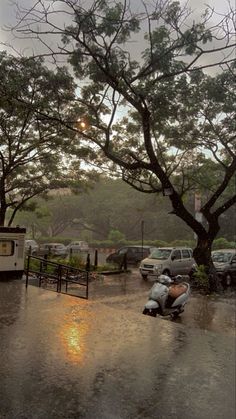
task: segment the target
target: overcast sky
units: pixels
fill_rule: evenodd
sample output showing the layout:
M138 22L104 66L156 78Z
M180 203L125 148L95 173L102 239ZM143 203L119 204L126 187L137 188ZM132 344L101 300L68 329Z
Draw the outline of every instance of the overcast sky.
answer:
M23 43L13 39L12 34L9 32L4 31L4 26L8 25L12 25L16 20L16 11L15 6L13 0L0 0L0 47L0 51L7 48L1 44L1 42L11 43L17 50L20 44L23 49ZM227 9L227 0L207 0L209 1L201 0L189 0L188 4L195 12L195 14L200 14L205 10L207 3L212 7L214 7L217 12L222 12ZM36 0L18 0L18 5L27 5L27 8L36 2ZM31 45L29 40L24 42L24 47L27 49ZM131 0L131 3L137 4L137 0ZM235 0L231 0L231 4L233 4ZM185 1L181 1L181 3L185 3ZM35 47L32 45L33 49Z

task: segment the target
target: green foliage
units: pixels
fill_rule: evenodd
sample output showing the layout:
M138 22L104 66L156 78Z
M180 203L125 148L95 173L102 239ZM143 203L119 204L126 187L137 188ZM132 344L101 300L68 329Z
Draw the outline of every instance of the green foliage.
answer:
M171 241L170 244L171 246L176 247L181 246L185 247L189 247L193 249L196 245L196 241L192 240L173 240L175 241Z
M5 52L0 52L0 153L1 157L0 168L0 182L1 186L0 197L0 224L4 224L9 211L8 222L12 223L18 209L31 210L35 209L27 203L29 199L50 189L68 185L70 178L68 167L71 167L66 160L66 151L70 151L70 160L73 156L72 133L60 123L62 114L65 119L70 117L71 110L68 105L74 98L74 83L66 68L58 67L56 71L49 70L40 58L32 60L23 58L19 58L9 55ZM51 118L46 118L49 113Z
M108 240L112 241L114 244L123 243L125 240L125 235L118 230L112 230L109 232L108 239Z
M29 269L34 271L38 272L40 267L40 261L35 259L30 258L30 260ZM24 263L25 270L27 268L28 264L28 258L25 258L25 265Z
M146 245L149 245L155 247L165 247L170 245L165 241L161 240L153 240L151 241L144 241L145 246ZM138 244L140 244L139 242Z
M222 237L215 240L214 239L213 246L213 250L224 249L231 248L235 248L236 246L236 242L226 240L226 239Z
M68 258L64 259L60 259L60 263L67 265L69 265L75 268L82 269L86 268L85 267L85 263L82 257L78 255L73 255Z
M103 248L114 248L116 247L112 241L110 240L93 240L90 242L90 246L96 249Z
M45 272L49 274L55 274L55 272L56 266L52 264L49 263L48 264L46 259L44 260L40 260L32 258L30 258L29 269L30 270L35 272L41 272L39 271ZM26 258L25 261L25 269L27 269L28 263L28 258ZM53 261L53 259L50 259L50 261ZM54 261L57 262L56 258Z
M195 247L196 241L192 239L193 235L189 228L185 227L184 223L176 217L169 214L170 206L166 198L150 195L144 196L121 181L109 179L103 179L96 183L94 189L82 192L77 195L53 196L49 200L35 199L36 205L36 212L20 212L16 218L17 224L25 226L27 230L28 238L35 237L40 243L47 242L58 242L67 244L75 240L86 240L93 248L106 247L111 248L127 244L141 244L141 221L144 220L144 244L149 244L155 246L183 246ZM230 244L234 239L235 230L233 222L235 215L233 208L227 211L221 220L221 236L226 237L229 243L225 243L224 247L234 247L234 242ZM120 242L107 239L110 230L118 230L127 239ZM193 198L191 194L185 194L185 205L194 214Z
M194 272L193 277L193 278L195 281L195 285L199 288L203 290L204 292L208 292L210 291L210 287L209 278L206 272L206 267L203 265L199 265L196 272Z

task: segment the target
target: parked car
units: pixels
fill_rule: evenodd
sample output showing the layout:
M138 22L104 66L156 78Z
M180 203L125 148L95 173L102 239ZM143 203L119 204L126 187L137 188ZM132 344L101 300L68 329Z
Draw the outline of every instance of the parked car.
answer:
M67 246L67 250L69 254L71 251L73 255L73 253L81 252L85 252L89 251L89 246L87 242L83 241L73 241Z
M45 243L40 246L39 251L40 254L49 254L55 256L63 256L63 257L67 255L67 250L65 245L60 243Z
M140 262L143 258L148 256L153 248L154 247L146 246L132 245L134 246L126 246L122 247L115 252L110 254L106 259L107 264L108 263L119 264L120 266L124 260L124 256L126 255L127 264L133 264L135 265Z
M221 280L222 284L227 286L231 285L232 282L236 282L236 249L222 249L220 250L212 251L212 260L216 269L217 273Z
M31 239L26 239L25 242L25 251L27 254L36 255L39 249L39 245L38 244L35 240Z
M170 276L181 275L188 275L191 271L194 264L193 253L192 248L172 247L166 247L164 248L157 248L153 250L149 257L142 260L139 268L143 279L147 279L148 275L153 275L157 276L161 274L165 274Z

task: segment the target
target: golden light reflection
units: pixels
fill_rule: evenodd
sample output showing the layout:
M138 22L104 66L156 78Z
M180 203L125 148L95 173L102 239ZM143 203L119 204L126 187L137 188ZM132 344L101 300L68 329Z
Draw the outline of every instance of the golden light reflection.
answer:
M67 318L65 322L61 326L60 336L63 347L67 357L69 361L76 363L81 363L84 359L86 351L86 337L91 327L91 323L88 319L82 320L78 323L74 321Z

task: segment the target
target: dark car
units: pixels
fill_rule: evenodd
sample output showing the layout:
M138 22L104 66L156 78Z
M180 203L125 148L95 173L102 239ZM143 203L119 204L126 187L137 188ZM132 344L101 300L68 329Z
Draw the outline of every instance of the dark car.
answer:
M106 263L111 263L121 265L124 263L124 259L126 258L127 264L131 264L134 265L138 264L141 260L148 256L150 252L155 248L150 246L144 246L134 245L132 246L126 246L122 247L115 252L110 254L106 259Z
M220 249L222 250L213 251L212 254L212 260L216 269L217 273L221 280L222 284L228 286L232 284L233 282L236 283L236 249Z

